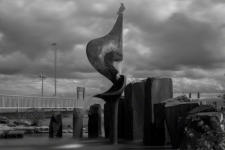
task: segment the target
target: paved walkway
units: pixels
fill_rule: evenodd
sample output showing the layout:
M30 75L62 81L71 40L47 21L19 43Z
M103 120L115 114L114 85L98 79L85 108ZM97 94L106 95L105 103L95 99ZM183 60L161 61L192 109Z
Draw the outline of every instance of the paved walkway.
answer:
M81 140L76 140L70 137L66 137L53 139L49 139L49 138L45 136L41 137L40 136L36 137L32 136L33 137L27 137L27 136L21 139L0 139L0 149L3 150L71 150L122 150L142 150L140 149L149 150L173 150L169 147L154 147L144 146L140 143L135 143L121 142L117 145L113 145L109 144L108 140L104 139L105 138L93 139L89 139L85 138Z

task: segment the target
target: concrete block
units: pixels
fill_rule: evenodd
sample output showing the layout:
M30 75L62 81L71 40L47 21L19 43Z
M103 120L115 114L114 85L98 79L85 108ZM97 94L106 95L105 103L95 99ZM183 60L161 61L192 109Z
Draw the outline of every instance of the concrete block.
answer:
M193 109L194 108L200 106L196 103L192 103L188 104L182 104L169 107L166 107L165 110L166 122L168 129L171 140L171 143L174 148L178 148L180 145L183 135L183 126L182 121L181 119L185 117L189 111Z
M125 139L132 140L141 140L143 136L144 115L144 109L145 91L145 81L139 81L141 82L132 83L128 84L126 88L125 89L125 111L124 109L125 117L125 130L124 128L125 135Z
M83 120L84 112L82 108L74 108L73 113L73 137L76 138L81 138L83 135Z
M90 108L89 112L88 113L89 120L88 121L88 137L91 138L96 138L100 136L101 134L101 119L102 121L101 115L102 111L101 106L100 104L93 104L95 105L91 105Z
M62 117L60 113L57 113L53 114L50 120L49 129L49 137L53 138L54 137L62 137Z
M162 120L164 119L159 116L160 115L155 115L159 113L158 109L154 107L156 103L157 104L165 100L173 97L173 89L172 80L169 78L147 78L145 84L145 89L144 116L144 130L143 143L146 145L160 145L164 142L161 141L160 144L156 141L155 140L155 135L160 136L160 134L161 134L160 140L163 140L165 137L165 133L162 132L162 133L159 133L159 125L161 129L162 127L163 129L164 124ZM156 127L156 123L158 124Z

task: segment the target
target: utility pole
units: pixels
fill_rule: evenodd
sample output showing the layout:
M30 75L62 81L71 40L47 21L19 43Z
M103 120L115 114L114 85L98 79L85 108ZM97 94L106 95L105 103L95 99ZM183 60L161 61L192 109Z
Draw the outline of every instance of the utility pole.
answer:
M56 68L57 70L57 63L56 65L57 59L57 50L56 43L52 43L51 45L53 46L54 52L54 79L55 91L54 95L55 97L57 93L56 86L56 79L57 75L56 77L57 72Z
M43 80L47 77L42 73L44 72L42 72L39 77L41 78L42 82L42 86L41 91L43 97Z

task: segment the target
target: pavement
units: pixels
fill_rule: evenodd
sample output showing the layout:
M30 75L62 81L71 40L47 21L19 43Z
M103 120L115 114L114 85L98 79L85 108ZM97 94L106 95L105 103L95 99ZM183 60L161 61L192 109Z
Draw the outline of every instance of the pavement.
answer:
M69 136L68 137L58 138L51 139L46 136L25 136L24 138L18 139L0 139L0 149L3 150L71 150L122 150L173 150L170 146L164 147L159 147L143 146L141 142L131 142L121 141L116 145L114 145L110 144L108 140L103 138L93 139L84 138L80 140L75 139Z

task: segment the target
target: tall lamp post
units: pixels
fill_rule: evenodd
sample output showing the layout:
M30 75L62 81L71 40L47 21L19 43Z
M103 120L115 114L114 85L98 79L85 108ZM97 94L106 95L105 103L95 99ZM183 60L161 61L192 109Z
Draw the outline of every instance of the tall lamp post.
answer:
M58 95L57 94L56 85L56 79L57 75L56 77L57 72L56 68L57 70L57 63L56 65L57 59L57 50L56 43L52 43L51 45L53 46L54 52L54 83L55 91L54 96Z

